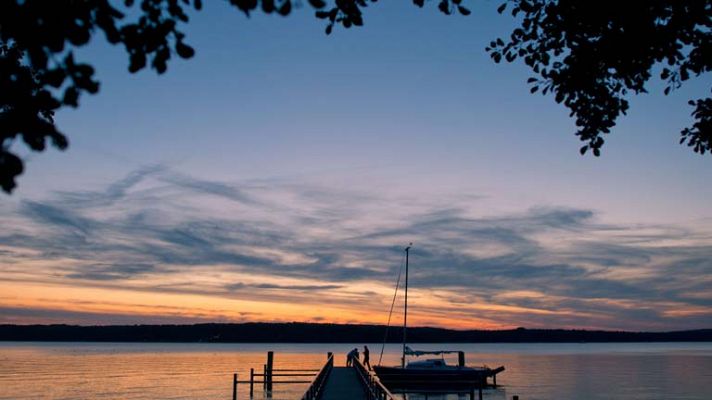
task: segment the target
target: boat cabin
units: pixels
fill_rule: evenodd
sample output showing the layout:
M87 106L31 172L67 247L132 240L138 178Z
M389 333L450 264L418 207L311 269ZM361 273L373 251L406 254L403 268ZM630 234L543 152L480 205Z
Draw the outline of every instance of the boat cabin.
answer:
M411 361L407 364L407 368L416 368L423 369L427 368L438 369L449 367L444 359L427 359L425 360L419 360Z

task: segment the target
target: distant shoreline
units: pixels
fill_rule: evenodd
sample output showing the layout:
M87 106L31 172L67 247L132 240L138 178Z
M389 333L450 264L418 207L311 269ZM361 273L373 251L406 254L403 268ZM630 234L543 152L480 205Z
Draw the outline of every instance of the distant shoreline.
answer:
M318 324L314 323L209 323L188 325L116 325L94 326L62 325L0 325L0 341L55 342L92 342L221 343L378 343L383 342L386 327L381 325ZM412 343L567 343L590 342L600 343L611 342L712 342L712 329L704 329L666 332L644 332L550 329L474 330L458 330L424 327L407 328L408 341ZM393 343L402 342L402 331L397 327L391 327L387 341Z

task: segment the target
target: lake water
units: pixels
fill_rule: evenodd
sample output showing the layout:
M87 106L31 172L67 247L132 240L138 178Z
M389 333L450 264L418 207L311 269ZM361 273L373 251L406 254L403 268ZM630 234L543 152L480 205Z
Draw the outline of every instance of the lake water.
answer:
M336 364L343 364L345 352L358 345L346 344L160 344L106 343L0 343L0 399L229 399L232 391L232 373L237 372L240 379L248 379L250 367L261 370L268 350L275 350L275 368L309 369L321 367L328 351L336 352ZM712 343L626 343L622 344L493 344L413 345L418 349L458 349L466 351L469 365L505 366L506 370L498 376L499 388L484 391L484 399L503 400L518 394L521 400L572 399L580 400L607 399L634 400L665 399L712 400ZM299 399L307 384L275 385L274 399ZM398 364L400 346L388 345L384 354L383 365ZM372 363L377 363L381 346L373 343L370 347ZM238 399L248 399L248 385L238 385ZM261 386L256 389L255 398L263 399ZM414 400L424 397L408 396ZM455 394L446 400L457 399ZM283 378L279 379L311 379L307 378Z

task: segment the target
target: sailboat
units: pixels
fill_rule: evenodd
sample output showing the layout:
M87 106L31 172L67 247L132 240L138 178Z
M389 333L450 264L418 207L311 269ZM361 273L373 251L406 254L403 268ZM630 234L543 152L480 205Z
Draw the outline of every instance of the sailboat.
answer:
M503 366L493 369L485 366L479 367L469 367L465 365L465 356L463 351L451 350L425 351L414 350L409 347L406 342L408 302L408 278L409 254L412 244L405 248L405 259L404 312L402 358L400 366L385 366L377 365L372 368L382 383L391 390L397 391L418 390L457 390L465 388L480 387L487 386L487 379L491 376L496 386L496 375L505 370ZM458 353L458 365L449 365L445 360L444 355ZM407 357L412 356L416 357L440 355L440 358L429 358L422 360L414 360L407 363Z

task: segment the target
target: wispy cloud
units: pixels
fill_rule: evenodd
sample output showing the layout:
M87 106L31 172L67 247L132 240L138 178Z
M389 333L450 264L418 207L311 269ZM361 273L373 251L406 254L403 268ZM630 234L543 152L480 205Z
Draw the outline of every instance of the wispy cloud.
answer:
M307 291L318 290L325 290L338 289L343 288L343 285L285 285L261 283L262 284L248 284L240 282L225 285L226 290L247 289L269 289L292 290L303 290Z
M464 200L446 198L403 209L390 199L295 181L233 183L209 181L181 174L160 165L142 168L98 191L60 192L48 198L21 201L16 208L2 211L16 223L0 232L0 278L18 287L29 283L60 286L71 292L72 287L208 296L257 302L314 304L327 301L326 305L380 313L402 261L402 245L414 241L411 283L418 308L413 312L423 320L452 325L472 321L490 326L570 326L636 329L655 329L712 326L712 297L707 292L712 283L712 233L679 226L631 226L601 222L595 210L548 206L491 216L475 216L472 204L488 197L476 194ZM69 310L58 310L55 316L85 322L88 310L80 317ZM267 313L255 318L278 319L286 316ZM50 316L51 311L37 309L35 317ZM315 319L316 314L292 319Z
M140 276L146 273L155 271L154 265L150 264L128 264L106 263L102 264L87 265L83 267L65 275L66 278L75 279L103 281L106 280L116 280Z

